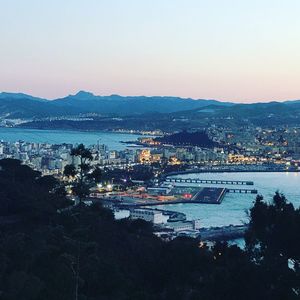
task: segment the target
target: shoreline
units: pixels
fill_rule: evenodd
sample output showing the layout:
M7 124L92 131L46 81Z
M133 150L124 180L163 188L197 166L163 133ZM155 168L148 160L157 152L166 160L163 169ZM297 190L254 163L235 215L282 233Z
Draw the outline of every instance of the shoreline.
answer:
M104 130L85 130L81 129L61 128L40 128L30 127L14 126L12 127L0 126L0 129L14 129L31 130L50 131L65 131L76 132L80 132L87 133L85 132L94 133L105 133L124 134L128 134L144 136L155 136L157 135L145 134L147 133L144 134L140 132L129 132L131 131L126 132L122 131ZM123 142L126 143L128 142Z
M201 238L204 241L213 241L211 242L220 241L228 241L240 238L244 238L244 236L250 225L246 224L244 225L230 225L226 226L218 227L203 228L199 230Z
M171 176L183 175L188 174L198 174L204 173L202 174L213 173L299 173L300 171L300 170L276 170L278 169L270 170L254 170L248 169L250 170L193 170L183 171L173 172L166 174L162 175L164 176L164 178Z

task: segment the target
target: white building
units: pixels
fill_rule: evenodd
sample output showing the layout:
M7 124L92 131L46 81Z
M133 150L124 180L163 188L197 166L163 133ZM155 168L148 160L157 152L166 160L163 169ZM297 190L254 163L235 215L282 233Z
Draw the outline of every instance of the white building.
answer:
M168 195L171 191L172 190L172 186L158 186L156 187L148 187L147 190L149 194L154 195Z
M148 209L135 209L130 212L130 218L133 219L142 219L146 221L151 222L154 224L160 224L165 223L168 217L164 216L162 212Z
M200 228L200 220L194 220L190 221L174 222L169 222L167 227L172 229L176 232L184 231L195 230L199 230Z

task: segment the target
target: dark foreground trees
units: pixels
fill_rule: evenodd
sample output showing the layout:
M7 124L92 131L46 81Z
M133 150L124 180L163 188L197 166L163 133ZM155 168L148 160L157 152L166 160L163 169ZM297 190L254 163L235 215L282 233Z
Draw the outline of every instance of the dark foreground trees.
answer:
M210 250L194 239L182 238L166 243L155 237L149 224L141 221L115 221L111 212L98 205L88 207L80 206L58 213L57 208L69 205L60 193L55 192L54 181L49 178L42 179L39 174L15 161L0 161L0 166L4 166L0 173L0 299L17 300L75 299L75 280L78 249L78 240L81 240L81 254L78 299L92 300L105 299L154 299L202 299L206 300L231 299L265 299L299 299L299 270L291 268L290 259L296 260L299 252L287 246L281 247L275 240L278 233L282 244L286 237L283 233L287 226L295 233L299 225L298 210L292 209L280 194L273 205L266 205L259 198L251 212L251 222L247 238L247 251L243 251L236 246L230 247L223 243L218 243ZM286 216L285 221L281 221L281 215ZM294 241L298 242L298 237L294 235Z
M249 229L245 236L247 253L251 262L258 266L259 270L264 274L263 283L267 286L269 291L267 294L270 299L300 299L300 209L295 209L292 203L288 203L284 195L276 192L273 198L273 202L270 204L265 203L262 197L258 196L253 207L250 211L250 220Z

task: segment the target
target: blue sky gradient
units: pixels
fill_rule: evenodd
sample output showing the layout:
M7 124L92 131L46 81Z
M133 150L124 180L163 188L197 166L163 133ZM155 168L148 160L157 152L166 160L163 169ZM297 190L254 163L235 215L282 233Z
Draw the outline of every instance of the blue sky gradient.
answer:
M49 98L59 97L74 93L81 89L90 91L100 95L117 94L128 95L168 95L197 98L217 99L229 101L247 102L296 99L300 99L300 0L189 0L185 1L179 0L59 0L0 0L1 35L0 60L0 91L18 91Z

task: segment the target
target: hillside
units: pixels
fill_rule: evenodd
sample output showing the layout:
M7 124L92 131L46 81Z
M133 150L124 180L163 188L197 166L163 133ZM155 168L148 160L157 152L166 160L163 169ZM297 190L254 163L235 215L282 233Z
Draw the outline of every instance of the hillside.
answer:
M244 251L235 246L219 243L210 249L197 239L179 238L169 242L163 241L153 235L151 224L141 220L134 221L127 219L116 221L110 211L98 205L75 207L65 210L60 210L71 204L65 198L58 182L50 176L42 177L36 172L16 160L0 160L0 250L0 292L2 300L66 300L77 299L94 300L98 299L109 300L169 300L173 299L184 300L203 299L212 300L263 299L268 300L299 299L299 269L292 270L287 261L291 259L296 265L299 261L299 243L297 238L299 234L299 212L280 195L276 193L273 205L266 205L259 196L251 213L250 229L246 237L248 250Z
M155 140L159 141L164 144L169 144L179 146L197 146L201 147L210 148L216 145L216 143L211 140L205 132L190 132L184 131L182 132L176 133L171 135L167 135L163 137L157 138Z
M0 93L0 120L21 119L30 121L25 127L46 129L51 128L66 129L100 130L115 129L160 129L168 131L206 128L212 124L233 126L250 125L300 125L300 101L294 101L244 104L225 103L214 100L197 100L174 97L157 97L131 96L125 97L117 95L105 96L96 96L90 93L82 91L74 95L51 101L22 94Z
M75 95L71 95L64 98L52 100L53 101L38 98L23 94L4 93L0 93L0 117L12 118L39 118L87 114L89 113L107 115L112 114L122 116L134 115L157 112L164 113L195 109L212 104L219 105L221 102L214 100L201 100L185 99L177 97L159 97L131 96L125 97L117 95L105 96L96 96L88 92L80 91ZM232 105L229 103L222 103L224 105Z

